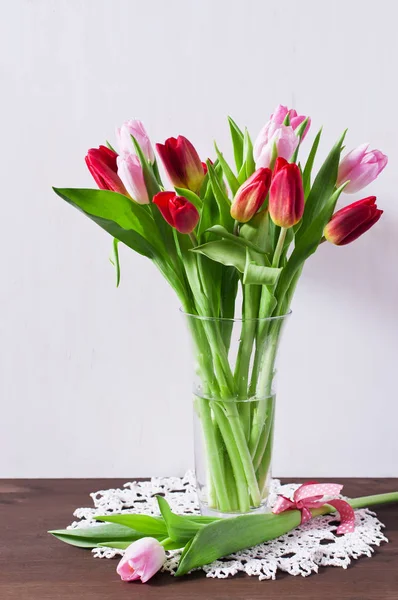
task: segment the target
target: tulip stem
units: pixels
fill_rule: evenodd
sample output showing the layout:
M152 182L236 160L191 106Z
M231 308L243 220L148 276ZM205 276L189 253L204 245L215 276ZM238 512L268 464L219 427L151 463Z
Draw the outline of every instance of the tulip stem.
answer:
M233 233L235 236L239 236L239 225L240 225L239 221L235 220L233 228Z
M287 228L282 227L279 236L272 263L272 267L277 268L279 265L280 258L283 251L286 236L287 232Z
M193 247L196 247L198 244L198 240L194 232L192 232L188 234L192 242Z

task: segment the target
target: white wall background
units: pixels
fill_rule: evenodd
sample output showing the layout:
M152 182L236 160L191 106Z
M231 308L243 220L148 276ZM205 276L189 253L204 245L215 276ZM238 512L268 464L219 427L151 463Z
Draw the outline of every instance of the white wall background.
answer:
M0 477L84 477L182 474L192 463L190 372L187 339L175 296L149 261L122 249L122 285L116 290L113 270L108 260L112 239L53 194L50 185L81 187L93 185L83 160L87 149L113 137L114 127L129 117L141 117L155 142L180 133L191 139L203 157L211 156L213 138L225 150L229 144L226 114L230 114L255 135L279 101L313 117L312 137L323 123L325 129L321 149L324 154L347 125L347 147L366 141L390 155L389 168L365 193L377 194L384 216L372 231L352 245L341 249L325 244L307 265L294 302L294 314L285 333L280 364L280 378L274 472L282 476L397 476L398 270L398 153L397 6L388 0L334 1L176 0L15 0L3 3L0 30L1 106L0 367ZM346 203L362 196L344 197Z

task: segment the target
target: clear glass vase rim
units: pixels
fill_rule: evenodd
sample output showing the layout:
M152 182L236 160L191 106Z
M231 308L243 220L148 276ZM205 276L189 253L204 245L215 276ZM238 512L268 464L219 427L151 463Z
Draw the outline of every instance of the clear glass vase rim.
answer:
M289 317L292 313L291 309L286 313L282 315L273 316L269 317L246 318L238 318L218 317L214 317L198 315L186 312L181 306L179 310L185 317L190 317L195 319L208 321L219 322L225 322L223 321L232 322L265 322L279 320Z

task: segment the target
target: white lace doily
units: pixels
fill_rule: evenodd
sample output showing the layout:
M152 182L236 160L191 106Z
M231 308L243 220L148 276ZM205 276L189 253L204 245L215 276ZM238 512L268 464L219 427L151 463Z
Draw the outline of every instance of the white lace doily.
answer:
M314 519L275 540L241 551L202 567L208 577L223 578L242 572L264 579L275 579L278 568L292 575L306 576L318 571L319 566L331 566L347 568L351 561L365 555L370 557L373 551L372 546L388 541L382 532L383 524L379 521L374 513L367 509L355 510L356 520L355 533L336 536L337 527L336 516L328 515ZM78 508L73 515L81 520L72 523L68 528L80 528L100 524L92 519L100 515L124 512L160 515L155 494L163 494L174 512L181 514L199 514L194 475L190 470L184 477L154 478L145 482L127 482L122 489L101 490L90 494L94 503L94 508ZM298 484L281 485L279 480L273 480L269 502L272 507L278 494L291 497ZM174 574L178 564L180 551L169 551L163 570ZM97 558L111 558L123 554L123 551L109 548L96 548L91 551Z

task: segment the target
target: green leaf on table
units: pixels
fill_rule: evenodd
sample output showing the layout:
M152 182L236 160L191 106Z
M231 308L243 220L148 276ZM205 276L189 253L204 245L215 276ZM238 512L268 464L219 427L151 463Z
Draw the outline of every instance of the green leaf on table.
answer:
M161 496L157 496L158 505L167 528L168 536L173 540L181 544L181 547L194 536L201 529L205 528L207 524L192 520L189 517L178 515L172 512L166 500Z
M85 528L81 528L58 530L53 530L48 532L59 540L71 545L84 548L93 548L102 544L107 545L107 542L123 542L129 544L143 537L142 533L133 530L127 527L117 524L107 524L105 525L97 525Z
M243 162L243 155L244 137L243 133L238 126L230 116L228 119L230 130L233 147L234 157L237 170L239 172L242 166Z
M145 535L152 536L160 536L167 537L167 528L163 519L164 518L149 515L126 513L122 513L120 514L113 514L93 517L98 521L103 521L111 523L116 523L128 527Z
M232 193L232 196L236 196L235 195L240 186L239 182L232 170L229 166L223 155L219 150L215 142L215 149L223 172Z
M311 187L311 175L314 162L317 151L319 144L322 132L322 127L317 134L312 145L311 149L304 168L303 175L303 183L305 198L307 198Z
M260 265L253 259L249 249L246 249L246 260L243 280L243 284L269 286L275 286L282 270L282 268L276 268L269 266Z
M300 524L301 514L299 510L290 510L278 515L271 514L253 515L245 515L233 518L221 519L200 529L191 542L186 545L180 559L176 575L180 576L185 574L197 567L203 566L237 551L251 547L278 537L289 532Z

